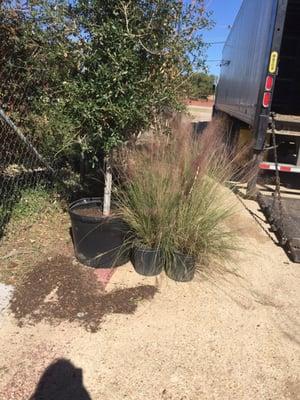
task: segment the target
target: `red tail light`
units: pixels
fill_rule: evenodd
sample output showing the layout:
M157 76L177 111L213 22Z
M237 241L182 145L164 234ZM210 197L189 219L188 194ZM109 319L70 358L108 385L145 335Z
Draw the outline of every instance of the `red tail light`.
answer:
M270 92L266 92L264 93L263 102L263 107L268 108L270 106L271 100L271 94Z
M272 76L268 75L266 79L265 88L266 91L271 91L273 87L274 79Z

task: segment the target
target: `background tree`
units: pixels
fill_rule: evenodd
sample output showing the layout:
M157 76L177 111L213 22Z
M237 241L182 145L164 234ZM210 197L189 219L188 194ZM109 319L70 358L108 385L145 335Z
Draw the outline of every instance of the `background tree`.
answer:
M189 81L187 85L187 96L191 99L207 99L210 95L214 94L214 92L215 76L213 75L206 74L204 73L196 72L191 75L191 76Z

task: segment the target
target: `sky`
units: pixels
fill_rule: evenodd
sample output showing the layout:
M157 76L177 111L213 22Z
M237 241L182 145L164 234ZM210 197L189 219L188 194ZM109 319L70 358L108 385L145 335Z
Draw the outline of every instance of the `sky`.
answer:
M231 30L227 27L232 25L237 14L239 10L243 0L206 0L206 6L208 10L213 12L212 18L215 22L215 26L212 30L208 31L203 34L205 41L210 43L213 42L225 42L230 31ZM207 59L208 61L209 73L216 75L219 75L220 68L219 66L222 59L222 52L224 44L212 44L207 52L208 57Z

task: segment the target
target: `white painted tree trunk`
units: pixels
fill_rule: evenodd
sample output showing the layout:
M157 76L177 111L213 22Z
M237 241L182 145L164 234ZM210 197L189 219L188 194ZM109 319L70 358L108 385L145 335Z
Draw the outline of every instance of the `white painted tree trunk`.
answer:
M108 155L105 159L105 183L104 194L103 211L103 215L105 216L110 216L111 202L112 180L112 174L111 167L110 158Z

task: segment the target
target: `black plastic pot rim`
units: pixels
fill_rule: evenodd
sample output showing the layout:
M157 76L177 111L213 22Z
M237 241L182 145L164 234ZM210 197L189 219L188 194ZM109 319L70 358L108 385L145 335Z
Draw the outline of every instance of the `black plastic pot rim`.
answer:
M87 204L94 203L99 203L102 207L103 203L103 197L83 197L70 203L69 208L71 208L79 203ZM116 202L112 200L111 203L112 207L115 207L116 203Z
M72 208L79 203L82 204L87 203L85 204L94 203L103 203L103 199L99 197L91 197L89 198L83 198L76 200L71 203L70 202L69 208Z
M146 253L158 252L162 252L162 249L158 247L158 248L143 247L135 244L133 246L133 250L137 250ZM181 258L190 260L194 262L196 262L197 258L195 256L180 252L181 251L175 251L170 254L175 257L181 257Z
M68 210L69 214L74 218L81 221L86 222L91 222L104 223L116 221L121 221L121 219L118 215L114 215L114 214L108 216L100 215L96 217L97 216L83 216L75 212L76 209L81 208L81 206L88 205L92 205L94 204L99 206L100 207L96 207L101 209L102 205L103 202L101 198L82 198L71 203ZM95 207L89 207L92 208L97 208Z

